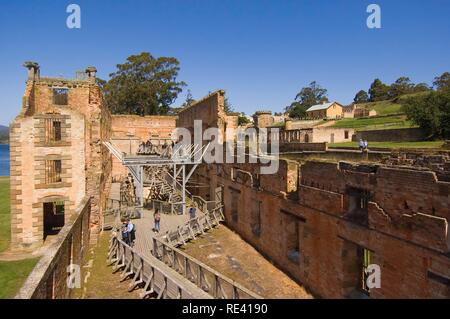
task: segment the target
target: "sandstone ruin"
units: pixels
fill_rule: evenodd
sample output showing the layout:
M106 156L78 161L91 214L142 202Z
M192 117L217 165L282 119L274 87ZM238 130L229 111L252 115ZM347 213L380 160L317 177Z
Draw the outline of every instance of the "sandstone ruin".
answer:
M450 160L448 151L437 154L417 153L368 154L364 156L357 152L327 150L326 141L320 139L321 132L287 129L280 134L279 172L272 175L260 175L260 163L224 164L203 164L196 169L192 177L195 183L209 187L188 187L191 194L222 204L226 224L270 260L317 296L327 298L450 298L450 242L448 224L450 217ZM81 248L88 230L93 238L103 227L103 218L112 181L126 178L128 172L102 143L111 142L125 154L137 154L140 143L150 140L156 145L168 145L171 131L176 127L192 129L194 120L203 120L203 131L209 127L218 127L222 133L237 126L237 117L224 112L224 90L216 91L185 109L177 116L155 116L111 115L103 101L101 92L95 81L95 68L87 68L83 77L72 80L40 77L39 64L26 63L29 73L21 112L11 126L11 183L12 243L15 248L37 247L43 244L47 236L67 236L61 239L64 254L55 254L48 262L46 272L41 274L44 282L54 282L66 275L55 262L73 258L72 247ZM381 287L372 289L367 287L365 270L369 264L379 265L381 272ZM59 293L47 294L39 283L28 297L66 297L67 293L62 286ZM266 127L272 124L265 111L256 114L258 127ZM83 219L67 223L76 211ZM56 235L58 230L68 226L75 227ZM341 130L342 136L350 136L354 133ZM90 230L81 226L89 220Z

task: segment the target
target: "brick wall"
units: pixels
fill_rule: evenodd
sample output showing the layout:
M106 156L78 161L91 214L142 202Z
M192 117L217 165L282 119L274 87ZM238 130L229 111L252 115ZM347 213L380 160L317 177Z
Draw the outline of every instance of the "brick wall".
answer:
M449 289L450 268L448 226L450 203L448 195L450 183L438 181L433 171L388 167L377 165L311 161L297 167L281 160L280 169L276 176L266 175L259 176L260 183L252 183L251 179L236 178L232 171L240 170L242 175L255 176L258 164L227 164L199 168L197 174L210 183L209 197L216 187L223 187L226 223L279 267L319 296L330 298L349 297L359 293L358 289L361 258L358 254L363 249L373 252L371 263L379 265L381 269L381 288L370 289L370 298L450 298ZM349 188L363 189L369 194L366 224L352 219L348 213L352 204ZM288 231L294 224L298 225L298 260L287 253L293 244ZM254 201L260 201L260 232L254 233L252 226L252 209ZM298 196L289 196L296 191Z
M16 249L41 245L43 241L43 204L51 199L64 201L66 218L70 218L73 210L87 194L92 197L92 226L99 230L102 222L102 211L106 204L111 177L111 156L108 150L102 145L102 141L110 139L111 129L111 116L104 103L100 88L91 80L85 81L45 78L38 78L27 81L21 111L11 125L11 187L12 247ZM50 184L46 182L46 160L62 160L61 182ZM48 127L52 125L52 121L58 121L61 128L60 141L48 141ZM55 88L65 88L67 92L67 105L55 104L54 93Z
M67 268L70 264L81 265L82 259L84 254L88 248L90 232L89 222L90 216L90 202L89 198L84 198L75 210L71 218L60 232L57 239L45 252L26 280L24 284L15 298L18 299L62 299L70 297L71 292L67 285L67 281L68 275Z
M423 141L426 137L425 131L419 128L406 128L404 129L392 129L382 130L360 131L356 132L351 140L355 141L359 141L359 139L363 139L370 142L387 141Z
M293 142L290 142L286 143L281 143L279 146L279 150L281 153L286 152L300 152L304 151L313 152L325 152L327 149L327 143L311 143Z

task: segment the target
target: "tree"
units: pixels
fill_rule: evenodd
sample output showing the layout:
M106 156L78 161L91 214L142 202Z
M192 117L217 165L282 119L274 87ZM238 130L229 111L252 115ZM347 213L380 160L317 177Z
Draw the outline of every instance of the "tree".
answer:
M430 91L431 89L428 84L424 83L419 83L415 85L414 90L413 88L414 93L421 92Z
M242 126L247 124L251 122L250 121L246 116L239 115L238 118L238 126Z
M296 119L305 118L307 114L306 111L309 108L299 103L301 102L293 102L289 108L289 117L292 118Z
M327 93L327 89L323 88L315 81L313 81L306 87L302 88L300 92L296 94L295 101L299 101L301 105L308 108L314 105L319 104L324 102L328 102Z
M327 89L323 88L315 81L313 81L307 87L303 87L299 93L295 97L294 102L285 108L291 118L302 118L306 117L306 110L310 107L317 104L328 102L327 93Z
M354 103L365 103L369 101L369 97L366 91L362 90L361 90L355 95L354 99Z
M433 82L433 86L438 90L450 89L450 73L448 72L444 72L441 76L435 77Z
M375 79L373 83L372 83L368 92L370 97L370 101L373 102L378 101L387 100L390 98L389 93L389 86L383 83L379 79Z
M446 90L444 91L432 91L428 94L411 97L406 100L403 105L403 108L409 119L422 128L432 137L437 137L450 138L450 90Z
M146 51L142 53L128 57L125 63L117 65L117 71L109 75L111 78L107 83L103 85L103 89L106 101L112 113L121 114L128 114L149 115L167 114L171 105L175 100L186 84L176 80L179 70L179 63L177 59L172 57L162 57L156 58Z
M401 95L413 93L414 91L415 85L410 81L409 77L400 77L390 86L389 93L390 98L395 98Z
M230 103L227 97L225 97L224 102L224 110L226 114L231 113L235 110L234 109L232 105Z
M183 108L189 107L190 106L194 103L197 101L193 98L193 97L190 90L188 88L187 92L186 99L181 106Z

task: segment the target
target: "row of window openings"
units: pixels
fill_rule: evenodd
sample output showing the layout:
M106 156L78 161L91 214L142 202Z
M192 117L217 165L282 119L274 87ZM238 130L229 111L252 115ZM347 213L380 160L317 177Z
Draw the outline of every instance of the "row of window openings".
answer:
M286 252L286 257L293 263L299 264L300 260L300 230L299 221L294 216L285 216L286 226L285 236ZM359 284L357 288L368 294L370 289L367 286L367 267L371 264L372 252L369 250L362 247L358 247L357 256L358 260L357 261L360 266L359 276L360 276ZM261 235L261 217L260 213L261 209L261 202L257 201L254 201L251 213L251 228L254 235L259 236ZM232 221L236 223L238 220L238 194L232 193L232 210L231 208Z

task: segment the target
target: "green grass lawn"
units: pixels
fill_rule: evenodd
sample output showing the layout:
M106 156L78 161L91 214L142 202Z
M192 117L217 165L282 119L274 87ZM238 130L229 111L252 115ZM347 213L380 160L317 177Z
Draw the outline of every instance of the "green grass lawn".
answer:
M417 142L369 142L369 151L371 147L378 148L388 148L392 149L405 148L441 148L445 141L419 141ZM340 148L351 147L358 148L358 142L347 142L343 143L333 143L327 145L330 147Z
M9 177L0 177L0 252L6 250L9 245L10 239L10 196L9 181Z
M412 122L406 119L405 116L399 115L394 116L379 117L365 118L351 118L339 120L331 127L338 128L352 128L358 131L363 130L378 130L387 129L408 128L415 127Z
M0 299L9 299L14 297L18 292L20 288L23 284L29 274L36 264L40 258L33 258L35 259L30 259L15 261L0 261Z
M403 111L401 109L402 105L394 102L390 100L385 100L387 101L382 101L358 104L359 107L365 108L369 110L375 110L377 113L377 115L385 115L399 113Z
M33 259L28 259L16 261L0 261L0 299L13 298L18 291L39 259L38 257ZM10 204L9 177L0 177L0 253L8 248L10 241Z

